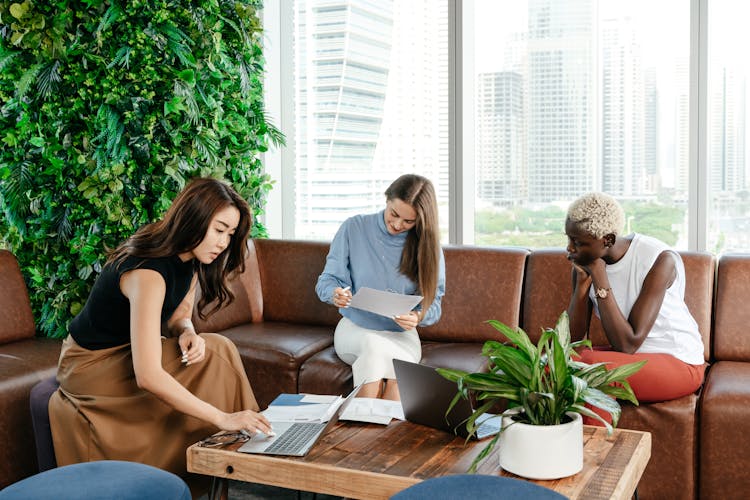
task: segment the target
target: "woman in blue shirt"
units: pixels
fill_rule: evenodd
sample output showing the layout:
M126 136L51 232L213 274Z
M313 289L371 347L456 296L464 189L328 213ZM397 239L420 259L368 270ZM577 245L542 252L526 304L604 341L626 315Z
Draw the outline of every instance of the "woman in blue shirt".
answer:
M392 362L393 358L416 362L421 361L421 345L416 327L431 325L439 320L445 287L444 261L440 244L437 205L434 188L430 180L418 175L406 174L394 181L385 192L386 209L375 214L353 216L345 221L332 241L325 268L317 281L316 292L321 300L339 307L342 317L335 331L334 344L337 355L352 367L355 386L362 384L359 397L376 397L394 400L400 399ZM423 299L415 309L391 318L348 307L352 294L362 287L411 295L422 295Z

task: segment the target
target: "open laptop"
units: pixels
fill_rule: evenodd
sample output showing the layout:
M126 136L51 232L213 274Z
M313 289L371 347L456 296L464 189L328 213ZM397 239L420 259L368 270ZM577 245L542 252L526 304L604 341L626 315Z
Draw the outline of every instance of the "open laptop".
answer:
M467 438L466 421L473 412L470 401L462 398L458 400L456 404L446 418L446 411L457 392L456 384L440 375L435 368L394 358L393 362L405 418L411 422L439 429L462 436ZM477 427L476 438L480 439L498 433L500 425L500 417L494 418L493 414L485 414L477 419Z
M237 450L240 452L258 454L293 456L305 456L322 436L335 425L341 414L355 397L360 388L358 385L341 403L336 411L327 422L271 422L276 436L270 436L259 432L253 436Z

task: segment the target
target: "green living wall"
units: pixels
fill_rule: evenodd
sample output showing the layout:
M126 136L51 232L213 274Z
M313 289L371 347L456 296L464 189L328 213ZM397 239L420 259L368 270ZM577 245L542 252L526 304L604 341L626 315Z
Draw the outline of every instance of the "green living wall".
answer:
M257 13L262 1L186 0L86 0L0 1L0 207L0 242L16 254L28 285L39 332L45 336L63 337L70 319L80 310L107 253L142 224L158 219L188 179L197 175L219 177L232 183L249 202L258 216L272 182L263 172L259 156L271 143L280 144L284 137L264 116L262 93L263 60L260 39L262 33ZM263 236L266 230L256 222L252 236Z

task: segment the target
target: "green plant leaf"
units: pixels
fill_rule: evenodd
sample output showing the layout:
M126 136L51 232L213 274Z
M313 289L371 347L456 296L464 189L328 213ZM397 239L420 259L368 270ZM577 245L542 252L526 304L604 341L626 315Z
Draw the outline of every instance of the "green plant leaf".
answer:
M248 200L256 217L251 234L259 238L268 234L257 218L273 185L259 158L269 143L284 135L263 116L263 56L256 10L260 1L248 0L253 9L235 9L231 3L202 0L179 4L171 2L29 2L9 2L20 19L5 11L7 34L0 42L1 141L0 156L0 240L16 254L27 282L38 331L43 335L62 337L67 334L67 324L84 303L106 256L106 248L113 248L140 226L160 218L186 180L199 174L228 180ZM217 22L218 16L231 20L233 24ZM240 19L250 11L253 20Z
M487 322L502 334L509 339L510 342L526 353L529 358L533 358L536 352L536 348L531 341L526 333L521 328L513 329L498 321L494 320L488 320Z
M17 3L12 3L9 8L9 11L12 16L18 20L22 20L28 10L29 5L27 0L21 4Z

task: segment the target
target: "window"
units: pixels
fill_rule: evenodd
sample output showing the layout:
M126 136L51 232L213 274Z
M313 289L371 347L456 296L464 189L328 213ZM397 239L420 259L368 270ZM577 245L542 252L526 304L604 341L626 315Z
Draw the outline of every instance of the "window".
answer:
M723 0L712 0L709 4L708 20L709 26L707 111L706 158L709 204L707 247L713 252L750 249L750 193L748 189L748 162L746 152L748 133L746 119L748 110L747 85L750 67L746 52L750 39L746 25L741 21L750 13L750 9L745 3Z
M687 99L688 75L685 68L689 55L689 8L679 1L532 0L478 0L473 3L474 38L473 73L464 77L474 79L475 153L476 174L475 239L479 244L535 246L564 246L563 224L567 204L587 191L604 191L620 199L628 215L625 232L638 231L656 236L672 245L687 248L687 150L680 150L688 130L688 111L679 104ZM663 9L669 16L655 14L654 9Z
M293 237L301 239L331 239L342 222L353 215L381 210L385 205L384 190L402 173L417 173L432 179L438 194L443 230L447 240L448 202L448 73L447 0L403 0L385 1L363 0L293 0L292 5L292 92L295 114L294 135L287 134L287 142L294 142L293 183L294 203L284 207L294 211Z
M273 237L330 239L346 216L382 209L385 186L401 173L416 172L433 179L439 194L444 242L536 247L564 245L563 217L572 199L592 189L610 192L624 204L627 217L625 230L653 235L680 249L719 251L750 249L750 194L745 151L747 58L741 52L750 36L741 24L745 4L725 0L625 0L285 0L266 4L265 31L269 41L269 110L287 136L288 147L267 157L268 170L278 183L268 207L267 224Z

